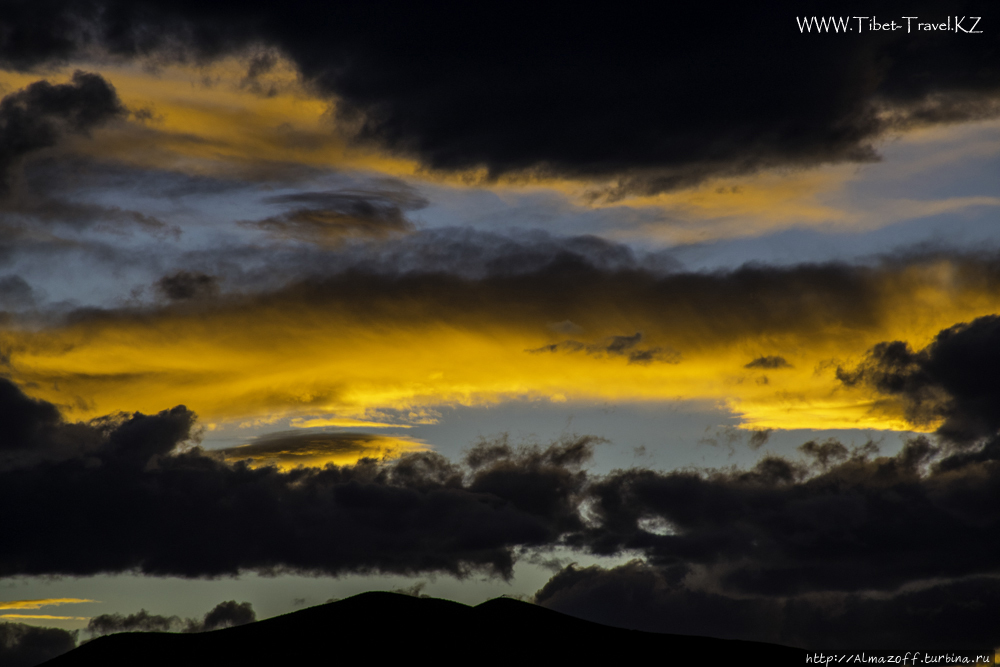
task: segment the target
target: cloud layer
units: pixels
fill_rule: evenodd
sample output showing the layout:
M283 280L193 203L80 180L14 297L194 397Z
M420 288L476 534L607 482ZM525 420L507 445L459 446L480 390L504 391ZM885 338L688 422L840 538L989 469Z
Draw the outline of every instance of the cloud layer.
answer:
M244 464L229 465L196 449L177 452L176 448L190 438L194 416L182 406L154 415L118 415L86 424L65 424L51 405L30 400L4 380L7 469L0 473L3 500L28 509L9 518L8 529L20 537L0 555L0 575L61 573L81 575L135 570L157 575L210 576L247 570L270 571L295 570L331 574L373 571L405 573L437 570L461 575L474 569L509 577L516 546L553 544L565 530L580 528L575 499L584 480L576 470L589 452L585 440L556 445L545 451L473 450L470 472L433 453L410 454L386 466L368 458L353 466L299 469L284 474L272 467L253 469ZM67 508L79 506L79 499L86 499L87 511L81 516Z
M767 640L803 646L890 648L902 641L921 641L923 649L997 641L992 625L951 613L955 604L990 605L998 587L995 559L1000 458L991 439L975 444L914 438L896 455L882 457L872 443L851 449L835 441L805 443L797 459L766 455L750 469L663 472L638 467L596 476L585 471L595 439L575 438L542 447L515 447L503 439L479 443L459 465L431 452L409 453L389 462L364 459L353 465L291 470L226 463L190 444L193 415L182 406L150 416L122 414L87 423L67 424L50 404L28 398L6 381L1 411L6 467L0 474L0 502L20 509L8 515L4 528L19 537L0 556L4 576L139 571L149 574L197 577L255 571L431 573L510 575L518 553L561 546L600 556L640 555L642 560L613 568L567 566L536 594L538 603L603 622L651 630ZM989 387L967 391L966 400L989 398ZM87 503L84 514L64 510L81 504ZM124 618L108 620L116 627L132 622Z
M60 405L79 417L95 417L127 406L150 413L183 402L211 422L257 419L262 414L320 424L358 424L379 411L421 415L442 405L485 405L514 398L538 400L669 400L682 397L724 400L754 428L933 428L913 420L898 401L882 400L874 408L865 383L838 381L837 370L857 364L872 347L885 340L927 341L943 328L997 311L999 278L993 254L898 255L863 264L796 265L782 268L750 265L726 272L700 273L667 269L625 247L588 237L562 239L545 235L448 234L441 230L329 252L308 245L287 250L251 249L248 261L266 267L247 271L210 251L197 256L196 269L170 272L153 283L163 298L102 309L82 308L38 321L15 319L0 334L9 375L35 396Z
M980 34L856 32L861 23L850 18L850 33L802 33L796 20L804 9L797 3L770 5L766 11L735 4L707 14L699 7L624 7L615 12L512 6L486 20L474 12L399 3L373 14L364 3L341 3L335 8L248 3L147 2L141 6L118 0L8 5L0 17L8 27L0 38L0 54L7 66L25 68L67 60L96 46L120 57L203 61L252 48L274 48L291 59L311 86L335 98L338 121L355 141L374 144L440 169L486 169L491 175L528 171L617 179L607 194L659 191L690 184L711 176L750 172L762 168L878 159L875 144L889 130L991 117L997 113L1000 73L990 56L998 38L988 27ZM906 15L940 19L938 6L920 1L900 9L894 19ZM255 80L270 60L257 56L249 66L246 81ZM959 14L976 14L973 4L961 3L948 9Z

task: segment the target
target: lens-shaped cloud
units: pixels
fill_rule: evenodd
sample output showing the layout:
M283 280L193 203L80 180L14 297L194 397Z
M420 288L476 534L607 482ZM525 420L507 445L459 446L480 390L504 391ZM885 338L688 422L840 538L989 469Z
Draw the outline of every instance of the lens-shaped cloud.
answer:
M363 458L381 459L398 457L407 452L426 451L430 448L422 443L398 437L391 437L375 434L344 432L318 433L282 432L269 434L260 437L250 444L218 450L225 460L232 462L250 460L254 466L272 465L284 470L300 467L322 467L328 463L339 465L352 464Z

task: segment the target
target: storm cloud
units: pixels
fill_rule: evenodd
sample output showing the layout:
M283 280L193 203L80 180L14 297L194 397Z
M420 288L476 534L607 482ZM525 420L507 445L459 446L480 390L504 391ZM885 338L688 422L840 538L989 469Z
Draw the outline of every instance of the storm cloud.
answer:
M71 650L76 647L77 633L55 628L45 628L16 623L0 622L0 661L7 667L33 667Z
M873 444L852 448L833 441L805 443L798 459L766 455L751 469L658 471L639 467L596 476L585 469L598 438L572 437L545 447L512 445L504 438L480 442L457 464L431 452L411 452L389 462L364 459L353 465L281 470L223 461L191 444L194 415L182 406L154 415L120 414L87 423L67 424L52 405L28 398L6 380L0 419L8 453L30 448L31 457L12 457L0 475L0 500L11 508L4 529L18 536L0 556L4 576L135 571L156 575L211 576L249 571L448 573L461 576L476 571L507 577L519 552L561 546L600 556L641 555L643 560L614 569L567 567L536 594L539 603L596 620L651 630L770 640L798 645L875 646L920 638L921 629L974 588L985 605L994 596L996 535L1000 534L1000 468L992 457L958 459L925 437L912 440L893 456L881 456ZM991 640L992 627L955 621L934 634L939 643ZM110 628L147 621L109 618ZM84 513L59 511L86 499ZM646 613L621 612L626 599ZM907 627L914 613L925 619ZM825 621L837 631L823 634Z
M263 201L267 204L291 204L297 207L285 213L255 221L246 221L241 224L263 230L277 237L288 238L320 243L332 243L351 238L382 238L412 231L415 225L404 216L406 212L424 207L429 202L401 184L389 184L375 191L351 190L324 192L307 192L270 197Z
M637 560L614 568L567 566L533 596L537 604L595 622L649 632L704 635L732 639L750 639L819 650L866 651L886 650L896 652L902 647L912 650L992 653L997 636L994 621L981 610L992 608L1000 595L1000 581L993 576L937 583L887 596L858 593L791 598L728 595L722 592L691 589L671 568L658 568Z
M144 573L193 577L236 573L242 570L336 573L377 571L403 573L440 571L460 575L476 570L509 577L516 547L553 544L565 530L580 527L575 500L584 481L577 470L589 452L587 441L557 444L545 450L489 450L489 456L470 454L476 466L470 471L430 452L409 454L386 466L368 458L352 466L299 469L285 474L272 467L253 469L242 463L228 465L196 449L177 449L190 438L194 417L183 405L156 415L122 414L84 424L64 424L53 406L27 398L4 380L3 432L17 431L14 452L29 442L33 454L0 474L0 499L24 508L8 517L4 528L19 538L0 554L2 576L25 574L90 574L136 570ZM88 507L82 515L61 510L78 504L84 498Z
M30 153L53 146L66 134L84 134L115 117L123 117L127 111L109 82L99 75L77 70L70 83L54 85L46 81L38 81L22 90L5 96L0 102L0 181L5 195L10 187L10 171L19 160Z
M1000 413L996 410L1000 402L1000 316L992 315L966 323L960 323L939 332L930 344L915 352L903 341L882 342L869 350L863 362L853 369L838 368L837 376L846 386L865 385L881 395L901 400L906 419L917 425L927 425L940 420L937 432L950 441L961 444L973 443L985 437L995 436L1000 426Z
M802 5L788 2L766 7L726 5L710 11L701 6L624 6L617 10L510 5L487 19L452 7L395 3L375 13L364 3L339 3L336 7L264 3L131 2L108 0L91 2L12 3L3 8L0 53L8 67L28 68L66 60L94 46L121 57L204 61L265 46L290 57L310 85L336 99L339 124L354 141L382 147L436 169L486 169L488 174L543 173L613 180L596 194L613 198L629 192L654 192L689 185L714 176L741 174L772 167L805 167L844 161L863 162L879 159L875 143L892 130L994 117L1000 109L1000 70L993 59L998 34L981 21L978 34L873 32L849 17L850 31L808 32L801 28ZM895 14L941 19L937 5L918 1ZM958 15L976 15L973 3L959 3L947 9ZM249 64L246 80L252 82L263 66L259 56Z

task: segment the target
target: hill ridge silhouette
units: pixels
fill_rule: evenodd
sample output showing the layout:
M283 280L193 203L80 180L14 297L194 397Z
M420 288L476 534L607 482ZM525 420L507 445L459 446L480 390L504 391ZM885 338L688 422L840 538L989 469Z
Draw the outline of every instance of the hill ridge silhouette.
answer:
M449 600L382 591L373 591L235 627L191 634L144 632L119 633L100 637L42 664L46 667L74 667L78 665L141 665L145 667L243 664L308 664L340 655L346 650L368 652L378 661L408 658L429 650L436 664L499 664L521 658L570 660L574 659L631 658L647 660L650 651L671 659L684 659L686 664L724 660L764 660L777 665L803 662L805 650L764 643L655 633L605 626L512 598L495 598L473 606Z

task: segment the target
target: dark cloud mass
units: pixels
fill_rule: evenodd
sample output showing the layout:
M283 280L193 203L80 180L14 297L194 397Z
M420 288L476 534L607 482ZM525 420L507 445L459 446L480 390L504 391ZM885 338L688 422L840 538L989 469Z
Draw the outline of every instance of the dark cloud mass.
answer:
M782 356L762 356L746 364L744 367L748 369L772 369L770 370L792 367Z
M670 189L713 176L748 172L761 168L877 159L874 143L889 130L990 117L997 114L1000 73L996 58L998 34L987 15L980 24L981 34L874 33L802 34L795 19L807 11L821 16L859 14L837 5L770 4L765 8L735 3L718 6L626 5L616 9L512 4L489 14L445 5L384 4L375 12L368 3L346 2L333 6L299 3L156 1L138 3L115 0L75 2L55 0L43 3L6 3L0 13L0 54L8 66L26 68L70 58L86 47L99 46L117 55L203 60L264 45L288 55L314 87L338 98L338 118L359 142L372 142L445 170L485 166L492 175L529 170L580 176L616 176L619 184L605 194ZM943 19L941 7L928 1L894 6L880 2L878 14ZM974 2L956 2L947 11L961 15L982 15ZM258 57L248 71L248 83L267 64Z
M182 619L176 616L166 616L151 614L144 610L129 615L115 614L104 614L91 618L85 631L93 637L122 632L205 632L227 627L232 627L254 622L257 618L250 602L238 603L232 600L218 604L201 619Z
M0 663L7 667L33 667L71 650L76 647L77 633L54 628L44 628L15 623L0 622Z
M701 635L764 641L819 650L864 651L898 651L903 647L918 647L922 651L969 651L971 647L981 647L982 652L991 654L997 638L994 616L983 611L994 607L1000 597L1000 582L993 576L941 583L885 597L858 593L785 599L768 597L729 596L718 592L693 590L680 582L677 573L636 561L614 568L567 566L534 595L537 604L596 622L643 631Z
M35 82L23 90L5 96L0 102L0 179L5 194L10 186L10 171L19 159L32 152L55 145L64 133L84 134L113 118L123 116L126 112L113 87L99 75L78 71L73 74L71 83L54 85L46 81Z
M546 447L513 446L504 438L479 442L458 465L429 452L408 453L393 461L360 460L356 465L282 471L224 462L189 444L194 416L182 406L151 416L121 414L84 424L66 424L52 405L25 397L15 386L3 380L0 419L9 464L0 473L0 503L9 508L3 530L15 536L0 554L0 571L4 576L138 571L155 575L210 576L244 571L468 573L476 570L508 577L518 551L561 545L597 555L639 555L644 559L615 569L566 567L536 594L539 603L599 621L652 630L776 641L804 646L891 647L898 641L923 641L922 647L968 642L997 643L996 628L963 610L991 607L1000 593L995 555L1000 529L1000 464L985 445L953 455L946 445L917 437L894 456L880 456L873 444L850 448L833 440L805 443L800 460L766 455L751 469L660 471L636 468L593 476L585 468L597 439L573 436ZM247 618L251 610L229 602L200 621L203 629ZM143 614L103 619L93 629L170 624L174 621ZM9 456L27 449L31 456Z
M265 571L295 570L330 573L376 571L405 573L434 570L459 574L475 569L509 576L515 547L553 544L565 530L579 528L575 500L583 480L574 471L588 451L586 443L568 442L543 450L505 451L469 471L433 453L410 454L386 466L368 458L353 466L300 469L287 474L270 467L252 469L243 464L228 465L197 450L174 451L190 437L194 416L182 406L152 416L122 414L86 424L63 424L51 405L30 400L4 380L3 432L19 429L14 451L30 443L30 453L0 473L0 501L26 508L7 517L4 529L19 537L0 553L0 575L57 573L82 574L136 570L149 574L199 576L233 573L246 569ZM88 510L81 517L65 509L79 504L85 498Z
M22 278L16 275L7 275L0 278L0 308L5 310L9 309L14 310L34 305L36 299L34 291L28 283Z
M90 619L84 632L92 638L118 632L180 632L191 633L204 632L247 624L256 621L256 614L248 602L225 601L217 605L201 619L156 615L143 610L133 614L103 614ZM53 628L44 628L15 623L0 622L0 663L6 667L33 667L72 650L77 647L78 631L69 631Z
M913 424L926 425L942 419L937 432L952 442L963 444L972 443L986 437L994 437L1000 427L1000 348L1000 316L993 315L953 326L940 332L926 348L915 352L904 341L883 342L870 350L863 362L853 369L838 368L837 376L846 386L864 385L887 397L895 398L902 402L905 415Z
M229 461L250 460L263 464L292 467L299 465L310 466L323 465L325 459L341 456L345 458L382 458L389 451L399 449L400 442L383 436L356 432L307 432L293 431L272 433L259 437L252 443L215 451Z
M265 198L264 204L291 204L297 207L288 212L256 221L248 221L241 224L265 230L275 236L322 243L332 243L348 238L380 238L411 231L414 225L405 216L405 212L425 207L429 203L402 184L388 184L383 188L374 191L352 190L325 192L307 192Z
M640 549L654 565L695 567L727 590L748 594L792 595L826 591L893 590L911 581L996 572L990 548L978 549L976 543L992 544L997 540L990 531L1000 523L1000 515L991 510L996 499L998 468L993 461L972 463L946 471L925 471L940 451L926 440L917 438L892 457L873 456L869 448L840 453L807 448L804 453L825 456L826 468L767 455L750 470L706 472L679 471L664 474L649 470L620 471L592 484L591 492L600 526L578 538L601 554ZM664 535L647 527L649 520L670 527ZM848 453L833 466L829 461Z
M91 202L74 201L72 197L89 165L83 160L64 160L62 156L44 155L42 150L57 147L73 135L87 136L93 130L117 118L124 118L128 112L111 84L100 75L77 70L68 84L53 84L42 79L0 99L0 217L5 237L15 236L27 222L32 227L36 222L69 224L78 227L91 226L106 230L119 230L124 227L139 227L149 232L179 234L178 230L169 228L154 216L112 205L102 205Z
M556 341L528 351L538 354L584 354L639 363L681 361L689 349L741 340L748 335L794 334L819 340L840 338L842 327L863 330L876 329L899 300L898 281L913 281L914 286L926 284L919 275L929 262L920 256L856 266L838 263L784 267L748 265L729 271L708 273L676 272L652 266L628 248L589 237L558 239L542 234L511 238L489 234L450 235L445 232L415 235L417 243L354 249L324 266L296 258L310 273L277 289L211 306L216 311L251 313L253 308L314 309L342 313L347 317L398 322L443 321L474 328L522 323L553 334ZM953 290L988 290L1000 287L1000 276L993 255L951 257L956 272ZM552 323L569 321L585 335L566 339L561 328L553 329ZM621 327L643 325L642 332ZM253 277L240 279L241 284L252 284Z
M181 620L176 616L166 616L151 614L143 609L138 612L126 615L118 614L101 614L90 619L87 626L87 632L95 636L123 632L167 632L178 629Z
M171 300L179 301L212 296L218 292L219 288L217 279L213 276L198 272L181 271L171 275L165 276L156 282L156 286L159 292Z

